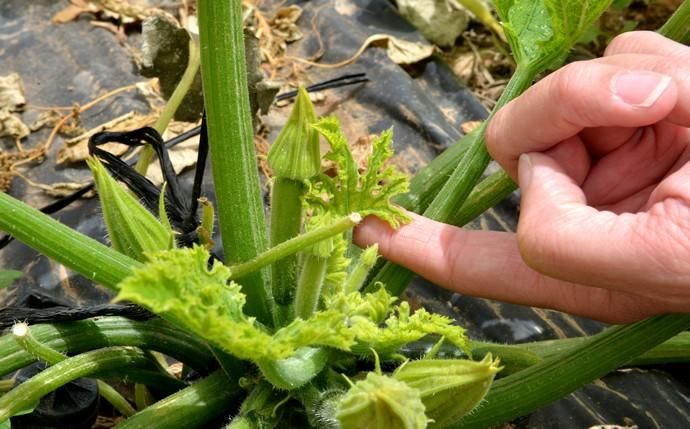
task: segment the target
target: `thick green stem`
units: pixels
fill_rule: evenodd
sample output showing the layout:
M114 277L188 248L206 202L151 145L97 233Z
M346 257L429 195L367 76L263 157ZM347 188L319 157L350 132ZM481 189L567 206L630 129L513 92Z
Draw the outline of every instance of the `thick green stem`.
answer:
M14 379L8 379L4 380L0 380L0 396L5 393L9 391L14 387L15 381Z
M265 249L267 244L265 219L260 190L247 83L242 21L242 4L238 1L199 0L198 12L201 46L201 66L210 148L218 210L219 229L222 237L225 259L230 264L244 262L254 258ZM268 272L263 270L244 277L242 282L243 290L247 297L245 311L266 325L270 325L274 306Z
M126 277L130 275L133 268L142 266L142 264L70 228L50 217L12 197L4 193L0 193L0 230L5 231L32 248L90 279L113 290L118 290L118 283Z
M199 69L200 61L199 49L194 38L190 35L188 61L187 66L173 93L168 100L164 108L153 127L162 135L170 122L193 83ZM152 159L155 155L154 149L147 145L142 150L134 170L145 176Z
M684 0L683 2L672 15L658 31L662 35L673 40L686 44L690 41L690 0Z
M479 216L487 210L499 203L517 189L517 185L503 169L485 178L478 184L458 211L450 216L446 223L462 227Z
M496 104L489 117L480 127L475 136L470 142L467 149L459 163L444 186L429 206L424 212L424 216L440 221L445 221L456 214L464 203L486 168L491 159L486 149L484 136L487 125L493 114L509 101L521 94L530 86L535 77L538 70L518 66L504 91Z
M317 309L325 276L327 271L328 259L315 255L305 255L304 261L302 265L302 271L299 278L295 298L295 316L307 320Z
M361 217L358 213L354 213L337 220L331 224L318 228L281 243L261 254L252 260L238 265L231 266L232 279L245 278L251 273L255 272L261 268L294 254L324 240L338 235L356 226L361 221Z
M302 198L306 189L304 183L299 180L277 177L273 183L271 201L270 239L271 247L274 247L295 237L300 233L302 222ZM297 280L298 270L298 259L296 253L272 263L272 282L274 299L282 314L286 313L286 309L291 305Z
M514 419L568 394L585 384L590 382L625 364L635 356L637 356L690 327L690 315L668 315L650 318L633 324L613 327L583 341L579 345L545 359L541 362L515 374L496 381L481 407L467 417L456 427L469 428L484 428Z
M55 324L38 324L31 327L32 336L45 346L62 353L75 354L98 348L117 346L133 346L149 350L154 350L176 359L203 373L209 371L215 364L207 345L197 337L174 327L162 320L135 321L122 317L109 316L74 322ZM10 335L0 337L0 377L35 362L35 357L18 346Z
M655 365L671 363L686 362L690 362L690 332L683 332L636 357L626 364L629 366ZM585 341L587 341L587 337L579 337L577 338L568 338L556 340L550 340L519 344L505 347L518 348L528 351L543 359L549 358L564 352L582 344ZM479 348L486 348L491 352L491 346L484 343L478 344Z
M0 398L0 423L18 412L31 406L48 393L76 379L101 371L105 371L132 366L136 367L149 366L150 361L144 352L139 349L128 347L112 347L89 352L66 359L46 369L18 386Z
M445 150L417 172L410 182L410 188L409 192L395 197L395 202L408 210L413 211L420 214L424 212L436 195L444 185L462 158L470 142L476 137L476 133L480 130L476 129L467 134L454 144Z
M224 372L219 370L202 380L144 409L115 427L117 429L137 429L141 428L156 429L185 428L185 429L204 428L211 421L217 418L222 414L229 411L233 411L231 407L236 396L241 392L236 380L229 380Z

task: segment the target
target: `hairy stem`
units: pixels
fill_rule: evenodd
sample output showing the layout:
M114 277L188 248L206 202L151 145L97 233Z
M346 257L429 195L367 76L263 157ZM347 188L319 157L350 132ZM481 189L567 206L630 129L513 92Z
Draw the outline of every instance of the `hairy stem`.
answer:
M484 428L508 421L528 413L558 398L565 396L583 385L592 381L625 364L635 356L637 356L690 327L690 315L669 315L653 317L633 324L609 328L601 333L585 339L578 345L563 352L550 356L539 363L517 373L496 381L485 399L485 403L473 413L465 417L458 428Z
M252 273L287 256L292 255L317 243L324 240L338 235L352 228L361 221L361 217L357 212L339 219L331 224L313 230L283 242L270 249L248 262L236 265L230 267L233 279L243 278Z
M261 196L249 101L242 21L242 6L240 1L199 0L198 12L201 46L201 66L210 148L218 210L218 220L226 261L230 264L245 262L254 258L267 247L265 216ZM274 305L268 271L262 270L250 274L243 279L242 286L247 298L246 312L266 325L271 325Z
M295 316L306 320L316 311L321 294L321 290L325 279L328 263L328 259L315 255L305 255L304 261L302 265L302 271L299 278L295 298Z
M118 290L118 283L131 274L132 269L143 265L142 264L68 227L49 216L4 193L0 193L0 230L5 231L32 248L73 270L94 281L113 290Z
M144 409L115 427L117 429L137 429L141 428L154 429L185 428L202 428L225 412L232 411L231 405L241 390L236 380L228 379L224 372L219 370L188 387Z
M272 188L271 203L270 242L273 248L295 237L300 233L302 223L302 198L306 190L305 185L302 181L289 178L276 177ZM279 308L284 323L287 310L292 302L297 281L298 261L297 255L293 253L280 260L275 261L272 265L273 292L277 307ZM283 322L276 319L276 327Z
M31 327L32 336L45 346L62 353L75 354L98 348L116 346L131 346L157 351L174 358L202 373L207 372L215 365L207 345L197 337L185 331L179 329L160 319L154 319L146 321L135 321L122 317L110 316L80 321L55 324L36 324ZM0 377L28 365L36 361L36 357L19 347L11 336L2 336L0 340Z
M132 366L136 367L148 366L150 361L144 352L138 349L130 347L112 347L89 352L66 359L44 370L30 379L19 385L0 398L0 422L31 406L48 393L76 379L101 371L105 371Z

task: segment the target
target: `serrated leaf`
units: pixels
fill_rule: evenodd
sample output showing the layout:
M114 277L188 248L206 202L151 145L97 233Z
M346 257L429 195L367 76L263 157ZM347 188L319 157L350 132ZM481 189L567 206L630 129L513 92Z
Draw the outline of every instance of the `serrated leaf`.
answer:
M349 294L338 294L327 299L326 310L316 312L307 320L297 319L272 335L243 313L245 298L239 285L229 281L230 270L217 261L208 269L209 254L206 249L196 246L192 248L178 249L147 254L147 263L122 282L117 300L127 300L140 304L173 323L198 335L221 349L242 359L263 363L289 358L299 349L310 346L326 346L346 351L356 349L361 354L370 354L370 347L384 354L395 353L401 346L430 334L439 334L458 347L465 348L467 344L463 329L453 325L450 319L419 310L412 315L406 302L392 308L395 299L383 288L374 293L364 294L357 292Z
M611 0L544 0L545 5L551 15L553 28L565 36L569 45L574 44L591 26L594 22L611 4Z
M401 223L409 220L407 214L401 209L391 203L391 198L408 191L408 177L387 162L392 155L392 130L386 131L373 139L372 146L372 153L369 157L366 171L361 175L358 170L358 166L352 155L348 142L341 129L339 121L333 115L322 119L314 125L315 129L327 139L331 149L324 158L334 162L337 170L336 177L330 177L323 174L312 184L312 188L307 197L307 201L313 205L339 215L346 215L357 211L363 216L374 215L388 222L392 227L397 228Z
M246 301L239 285L233 282L227 283L230 276L230 270L217 261L208 270L207 265L210 255L204 248L196 246L191 249L176 249L147 255L150 261L142 268L134 270L133 274L120 283L120 292L116 299L136 302L176 324L193 332L227 352L240 358L255 361L284 359L289 357L299 348L312 345L323 345L346 350L353 344L354 335L344 322L346 316L337 311L320 311L307 321L298 319L271 335L256 324L253 318L247 317L241 312Z
M536 64L551 65L554 61L562 59L565 55L599 16L607 9L612 0L568 0L564 1L550 0L496 0L495 5L503 24L508 41L518 64Z
M12 270L0 270L0 289L8 287L18 278L19 278L24 274L20 271Z
M442 315L430 313L422 308L411 314L408 302L402 302L385 321L383 328L362 320L352 325L356 332L357 343L353 351L362 353L371 348L383 355L395 353L404 345L418 340L430 334L435 334L443 337L448 341L469 354L469 345L463 328L453 324L452 320Z

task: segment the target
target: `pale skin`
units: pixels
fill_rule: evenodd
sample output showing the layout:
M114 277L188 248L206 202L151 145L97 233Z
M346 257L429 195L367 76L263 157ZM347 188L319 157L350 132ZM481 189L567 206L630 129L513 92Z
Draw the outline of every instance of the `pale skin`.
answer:
M368 218L355 230L355 241L362 246L379 243L381 255L438 284L459 293L568 312L613 323L627 323L657 314L690 312L690 128L690 48L649 32L630 32L613 39L602 58L570 64L544 78L499 111L489 125L486 142L490 153L521 187L522 197L517 233L464 230L414 215L412 222L395 231L376 218Z

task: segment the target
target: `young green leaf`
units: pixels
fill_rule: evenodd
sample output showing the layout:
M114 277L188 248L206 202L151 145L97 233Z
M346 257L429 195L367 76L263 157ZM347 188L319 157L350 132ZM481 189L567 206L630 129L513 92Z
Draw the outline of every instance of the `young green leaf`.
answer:
M10 286L16 279L20 278L24 274L20 271L12 270L0 270L0 289L2 289Z
M327 139L331 149L324 158L333 161L337 171L336 178L323 174L313 182L311 191L307 194L307 200L310 204L341 215L358 212L363 216L374 215L386 221L393 227L398 227L401 223L409 220L407 214L401 209L391 203L391 199L397 195L407 192L409 186L407 176L387 163L392 155L392 130L386 131L372 141L372 152L368 159L367 169L363 174L359 173L357 164L352 155L346 138L341 129L339 121L333 115L322 119L314 125L315 129Z

